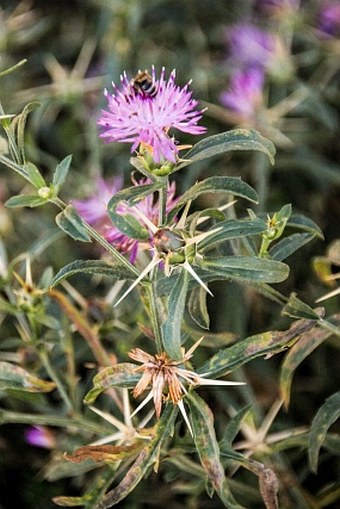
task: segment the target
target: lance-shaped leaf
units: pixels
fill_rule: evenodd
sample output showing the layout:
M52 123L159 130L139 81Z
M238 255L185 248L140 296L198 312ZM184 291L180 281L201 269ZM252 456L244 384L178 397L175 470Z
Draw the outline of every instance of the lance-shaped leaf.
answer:
M182 269L179 273L168 299L168 308L167 317L162 326L163 345L170 358L175 359L181 359L181 325L184 312L189 279L189 275L186 270Z
M40 206L45 204L47 201L46 199L41 197L37 195L15 195L17 196L13 196L7 200L5 204L6 206L11 208L24 207L28 207L32 208Z
M186 192L181 196L176 205L169 214L169 218L174 218L180 209L190 201L205 193L211 193L226 192L236 196L239 196L255 203L259 200L257 194L253 188L239 178L237 177L229 177L217 176L215 177L210 177L194 185Z
M91 238L87 232L82 220L72 205L68 205L65 209L56 216L56 222L59 227L68 235L77 240L84 242L90 242Z
M299 341L295 343L287 354L281 367L280 380L280 391L286 407L289 407L290 397L290 391L293 377L296 370L301 363L324 341L333 333L333 332L319 328L317 328L301 335Z
M122 363L103 369L93 378L93 383L94 387L87 394L84 399L84 404L92 404L101 393L107 389L113 387L134 388L141 376L141 374L136 372L136 365L131 363Z
M263 137L260 133L255 130L235 129L207 137L195 144L183 157L184 161L179 164L176 168L176 170L180 169L192 163L217 155L230 151L247 150L254 150L264 152L269 158L272 164L274 163L275 147L271 141Z
M46 183L43 177L38 169L33 163L29 162L25 164L25 169L27 172L28 177L33 186L37 189L39 189L46 186Z
M200 375L204 373L211 378L216 378L224 375L238 368L244 364L260 356L269 356L282 351L295 342L304 333L312 329L316 323L314 320L302 320L295 321L287 331L270 331L255 335L247 338L230 347L221 350L200 367L197 371Z
M153 437L142 450L134 463L118 486L106 494L96 507L96 509L107 509L117 504L127 496L138 484L144 477L149 469L157 460L160 448L162 444L169 436L172 431L174 422L177 414L177 406L168 403L155 428Z
M0 390L8 389L29 392L51 392L55 387L54 382L43 380L29 373L29 372L18 366L7 362L0 362Z
M323 315L320 316L320 310L315 310L305 303L298 298L294 292L290 296L288 301L282 311L282 313L287 315L293 318L304 318L312 320L319 320Z
M313 233L322 239L324 238L323 233L319 226L313 221L309 218L301 214L292 214L289 219L287 223L287 225L291 226L304 231L311 233Z
M52 183L54 187L58 190L59 190L65 181L67 176L72 159L72 155L68 155L57 165L54 173Z
M296 233L282 239L278 242L269 250L269 254L271 258L278 261L282 261L284 260L299 249L310 241L315 237L315 233Z
M32 101L26 105L23 110L22 113L17 116L13 121L13 123L17 124L17 143L20 154L21 162L25 162L25 140L24 142L25 127L28 115L33 111L39 107L40 107L40 103L37 101Z
M223 466L220 459L220 451L215 432L214 427L213 415L210 409L205 402L194 392L192 391L187 395L186 400L190 409L189 417L195 443L196 449L203 467L213 487L226 507L230 509L241 509L244 507L237 503L232 494L228 485Z
M316 473L320 449L326 437L327 432L329 428L340 416L340 392L337 392L328 398L318 411L312 423L311 431L309 437L309 460L310 466L313 472Z
M77 260L65 266L55 275L51 282L51 287L53 287L60 283L64 279L78 273L96 274L110 277L115 280L120 280L135 279L136 275L124 265L118 264L119 263L110 265L101 260Z
M192 319L194 320L196 324L203 328L208 330L210 322L207 306L207 292L203 288L199 287L191 291L188 302L188 310Z
M289 276L289 266L281 262L261 258L240 256L228 256L230 257L216 258L206 258L202 261L198 261L201 267L220 275L226 278L230 278L244 280L248 280L253 282L276 283L284 281Z
M216 246L219 243L235 238L259 234L266 230L267 227L265 221L261 219L247 220L239 220L231 219L226 221L220 222L212 226L210 230L215 230L217 231L200 242L200 251L206 251L211 248Z
M118 213L117 208L121 202L125 202L129 208L138 204L142 200L160 188L162 184L158 182L153 184L134 186L123 190L114 195L108 203L108 212L112 222L121 232L130 237L141 240L147 240L149 237L149 233L147 229L141 225L141 221L129 213L123 214Z

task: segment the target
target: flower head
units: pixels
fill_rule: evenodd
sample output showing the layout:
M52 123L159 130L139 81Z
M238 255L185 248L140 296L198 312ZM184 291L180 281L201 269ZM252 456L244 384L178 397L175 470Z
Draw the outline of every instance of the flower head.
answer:
M223 92L220 97L221 103L228 108L240 115L244 119L251 119L255 115L258 108L262 103L264 80L264 73L261 69L255 68L251 68L244 71L239 70L234 73L231 78L228 90Z
M143 374L134 389L133 394L136 398L149 388L151 389L149 395L135 411L133 415L137 413L150 399L153 399L156 415L159 419L161 412L163 401L170 400L174 405L178 405L191 431L185 411L182 401L183 397L187 394L187 388L202 385L243 385L243 382L233 382L217 380L205 378L206 375L200 375L194 371L186 367L186 363L192 357L195 350L201 342L203 338L201 338L185 353L183 348L181 360L172 360L165 351L153 356L137 347L129 353L129 357L142 364L134 370Z
M107 211L107 206L111 198L122 189L123 182L118 176L113 179L106 181L101 178L97 179L93 195L85 200L74 200L73 204L81 217L97 230L110 243L118 250L123 253L129 253L131 264L135 261L139 250L142 246L141 242L122 233L112 222ZM159 213L159 202L154 200L152 195L149 195L132 208L130 208L122 202L117 206L117 212L121 214L129 213L131 215L143 221L143 216L153 224L157 224ZM177 200L175 196L176 187L173 181L169 187L167 196L166 213L175 205ZM136 186L150 183L149 179L143 179L138 182L133 179L133 184ZM151 247L147 243L146 247Z
M105 94L108 104L108 110L103 110L98 124L104 129L100 136L109 142L132 143L131 152L137 150L140 145L150 153L157 164L166 161L175 163L179 149L175 141L169 134L169 130L173 128L192 134L201 134L205 132L206 128L196 125L202 116L202 111L196 111L197 101L192 98L192 93L189 89L189 83L182 88L175 84L175 69L171 73L168 80L165 79L165 68L162 69L160 77L156 79L155 69L152 67L152 76L150 76L150 83L137 88L134 81L129 79L125 72L121 77L121 83L119 88L113 83L114 93L110 94L106 89Z

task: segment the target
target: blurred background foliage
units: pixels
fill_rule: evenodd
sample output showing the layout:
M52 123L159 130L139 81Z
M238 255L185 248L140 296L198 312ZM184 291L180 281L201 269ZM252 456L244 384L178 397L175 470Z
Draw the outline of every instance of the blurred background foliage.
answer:
M28 62L0 80L0 99L7 114L19 113L28 101L39 101L40 106L29 116L26 131L26 156L49 177L56 164L68 154L73 154L72 168L62 195L65 201L90 195L95 176L122 175L128 184L130 172L128 145L104 145L98 138L96 120L103 105L103 88L117 82L124 69L133 77L139 69L166 66L167 74L176 67L178 84L183 85L191 79L195 97L207 108L203 119L210 135L238 126L254 127L274 142L278 151L273 168L261 153L238 153L200 162L176 175L177 189L181 192L202 177L212 175L240 175L256 189L261 199L257 211L276 211L287 203L316 222L324 232L325 241L315 240L290 257L291 277L278 288L287 296L293 290L312 307L322 295L335 289L335 295L322 303L328 315L338 313L340 295L336 294L336 280L326 280L325 275L339 271L340 177L339 113L340 107L339 67L340 57L339 25L331 35L320 32L319 17L324 1L270 2L266 4L296 5L294 9L265 10L262 2L247 0L72 0L52 2L41 0L0 0L0 71L25 58ZM16 507L35 509L55 507L50 499L57 494L81 494L86 478L85 473L74 477L54 468L54 457L80 443L78 439L54 427L59 451L35 448L25 442L23 424L3 425L0 437L0 509ZM23 191L23 181L2 166L0 176L0 233L9 261L14 260L19 272L22 262L21 253L30 251L34 281L39 281L47 265L56 270L75 259L93 256L94 247L73 242L55 229L53 206L45 206L41 215L34 209L6 209L3 204L12 195ZM275 56L276 69L267 71L260 112L256 117L241 118L220 103L221 92L227 90L237 63L230 58L228 46L228 29L240 22L252 23L279 36L285 51ZM319 407L339 386L339 343L331 337L301 365L295 375L289 413L282 410L275 422L276 431L301 426L309 426ZM216 284L213 289L216 298L210 304L212 331L221 333L220 344L225 344L231 336L243 337L266 330L287 327L289 320L281 315L279 306L235 284ZM96 324L111 354L122 359L141 334L135 320L143 321L138 309L110 308L108 281L74 276L69 292L75 302L86 310L89 321ZM172 508L221 508L221 501L205 498L202 483L185 472L181 478L170 467L165 479L152 473L120 507L139 509L167 505ZM295 504L282 507L339 507L327 498L328 490L339 493L339 460L326 451L322 454L318 478L308 470L305 453L297 446L283 454L289 465L286 483L301 491L309 502L305 505L296 498ZM278 396L278 370L281 358L270 361L254 361L246 368L257 405L255 416L261 420ZM17 360L24 355L23 365L34 366L35 360L22 350L11 317L1 314L1 348L3 360ZM10 398L1 392L1 407L14 411L42 411L57 404L52 396L15 394ZM75 338L81 395L88 391L94 371L85 365L94 359L77 334ZM220 416L216 430L221 434L227 421L224 409L228 403L225 391L205 391L204 397ZM58 340L51 330L46 338L54 348L56 362L62 363ZM249 484L248 507L263 507ZM51 314L58 317L54 302ZM16 490L8 490L14 479ZM181 143L193 142L183 136Z

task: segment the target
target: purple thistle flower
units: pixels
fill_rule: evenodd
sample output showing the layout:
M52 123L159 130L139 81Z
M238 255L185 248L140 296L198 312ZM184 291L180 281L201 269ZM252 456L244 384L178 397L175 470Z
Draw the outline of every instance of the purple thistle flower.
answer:
M318 28L322 33L325 36L333 37L339 35L340 31L340 5L338 0L334 1L327 1L322 4L319 14L318 24Z
M91 225L95 225L106 219L107 215L107 205L110 200L117 192L121 190L123 186L123 182L122 178L116 176L115 178L106 181L100 177L95 180L94 189L94 194L86 200L73 200L72 203L82 218Z
M25 431L25 441L29 444L33 446L50 449L54 448L56 443L54 434L49 428L42 426L35 425L28 427Z
M229 89L221 94L220 99L222 104L226 107L234 111L245 119L251 119L262 102L262 94L264 83L264 72L257 68L251 68L245 71L236 71L232 76L230 82Z
M85 200L75 200L72 202L81 217L94 227L97 231L101 233L106 240L122 253L129 253L131 263L135 262L139 250L143 244L149 246L149 245L127 236L116 227L112 223L107 211L107 206L112 196L122 189L122 180L117 177L109 181L99 178L93 195ZM150 221L156 225L158 221L159 209L159 202L154 200L153 195L149 195L132 208L123 203L119 203L116 211L120 214L128 213L143 222L142 215L146 216ZM176 185L173 181L169 187L166 208L166 212L170 211L178 200L175 197ZM133 185L144 185L152 182L147 179L141 179L139 182L133 181Z
M175 84L175 69L171 73L168 80L165 79L165 67L161 72L160 78L156 80L155 69L152 67L152 88L155 89L155 94L150 95L142 93L135 88L125 72L121 78L121 85L119 90L113 82L114 93L110 94L106 89L104 94L108 102L108 110L103 110L98 123L103 129L101 137L110 142L132 143L131 153L137 149L141 143L144 148L151 150L153 158L156 163L161 163L165 160L175 163L179 148L174 139L167 133L171 127L190 134L203 134L207 129L197 125L202 116L202 111L195 111L198 102L192 98L192 92L188 90L190 82L182 88Z
M238 24L233 26L226 36L229 43L229 48L231 59L238 63L239 67L256 67L265 68L269 66L275 53L275 40L272 34L262 30L251 24Z

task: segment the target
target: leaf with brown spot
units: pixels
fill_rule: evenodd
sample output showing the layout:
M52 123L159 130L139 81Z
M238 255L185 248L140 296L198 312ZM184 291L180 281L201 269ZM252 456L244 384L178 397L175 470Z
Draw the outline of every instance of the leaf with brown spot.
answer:
M152 439L142 449L137 458L123 479L118 486L107 493L104 497L97 505L95 509L107 509L118 503L126 497L138 484L144 477L151 465L157 462L160 447L164 440L169 437L172 431L174 422L177 414L177 406L168 404L162 414L155 428L154 435Z
M216 354L210 358L208 362L199 367L197 371L199 374L208 373L210 378L217 378L235 370L244 364L260 356L270 356L282 351L289 347L298 340L300 336L310 330L317 324L316 320L301 319L294 322L288 330L284 331L269 331L249 337L241 341L230 347L222 349ZM320 314L322 312L317 310Z
M214 428L213 414L207 404L194 392L189 392L186 398L190 408L189 416L196 448L202 465L208 477L217 493L227 509L244 509L234 498L230 490L220 458L220 451Z
M143 444L141 443L135 443L131 445L112 446L114 445L88 446L84 446L79 448L75 450L73 454L65 454L64 456L66 460L71 462L78 463L91 459L96 462L106 462L104 461L114 462L118 460L123 460L130 457L134 455L142 448Z

